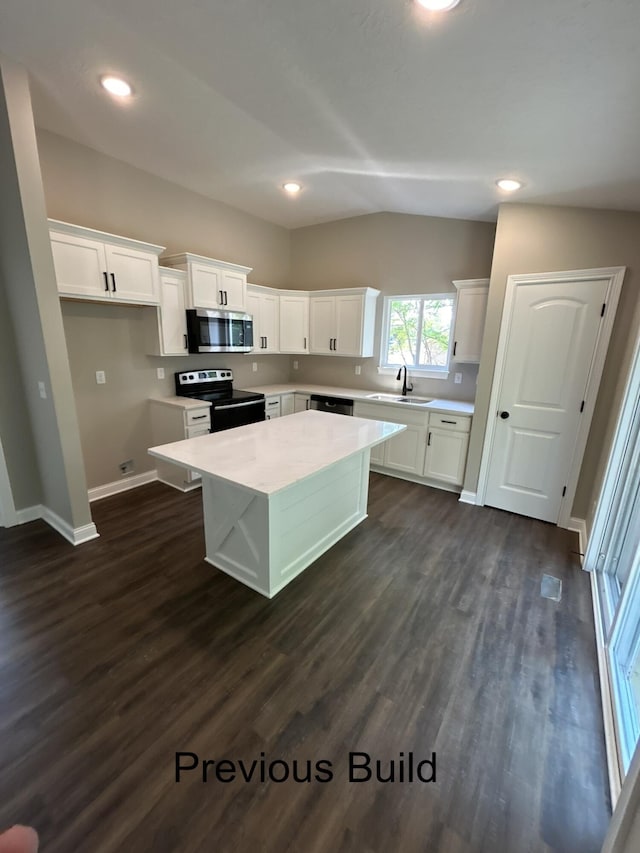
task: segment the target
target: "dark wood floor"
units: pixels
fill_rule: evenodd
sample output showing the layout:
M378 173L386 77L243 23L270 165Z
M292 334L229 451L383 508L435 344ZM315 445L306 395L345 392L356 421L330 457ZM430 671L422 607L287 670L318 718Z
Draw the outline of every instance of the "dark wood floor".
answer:
M40 521L0 533L0 826L22 821L38 827L44 853L135 851L274 851L380 853L598 853L604 836L609 809L589 584L570 552L578 547L574 534L496 510L461 505L453 495L373 474L369 518L270 602L205 564L199 493L184 496L157 483L92 505L102 538L74 550ZM331 782L219 782L209 764L209 782L203 784L201 770L188 772L175 784L175 751L195 752L201 760L287 761L304 779L305 760L333 762ZM368 752L388 775L389 760L413 752L415 761L437 755L436 783L348 782L348 752ZM545 572L561 577L565 586L560 604L540 597L540 579Z

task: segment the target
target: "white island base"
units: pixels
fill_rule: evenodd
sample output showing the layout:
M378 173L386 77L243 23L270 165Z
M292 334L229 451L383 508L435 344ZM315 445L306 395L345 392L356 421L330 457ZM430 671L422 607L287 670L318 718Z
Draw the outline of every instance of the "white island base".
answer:
M271 598L341 538L367 517L370 449L405 428L401 425L310 411L150 449L151 455L201 472L207 562L264 595Z

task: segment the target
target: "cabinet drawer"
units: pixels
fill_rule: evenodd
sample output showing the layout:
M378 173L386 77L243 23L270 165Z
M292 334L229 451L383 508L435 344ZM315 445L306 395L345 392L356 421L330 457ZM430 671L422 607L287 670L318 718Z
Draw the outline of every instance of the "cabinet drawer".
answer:
M202 408L186 410L185 413L185 418L186 426L204 425L208 423L210 419L209 406L205 409Z
M470 432L471 420L471 416L463 416L443 414L437 414L431 413L429 419L429 428L447 430L452 430L464 432Z
M209 434L209 428L204 426L199 426L195 426L187 427L185 431L186 437L188 439L197 437L203 435Z

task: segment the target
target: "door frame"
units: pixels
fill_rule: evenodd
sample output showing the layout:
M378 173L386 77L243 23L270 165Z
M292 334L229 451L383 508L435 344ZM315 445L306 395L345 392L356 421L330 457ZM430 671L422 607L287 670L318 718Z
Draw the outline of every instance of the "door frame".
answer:
M478 482L477 503L484 506L488 482L489 468L495 439L496 419L491 413L497 412L505 369L505 363L517 287L524 285L543 285L607 279L608 283L605 298L607 309L599 329L585 393L585 408L579 425L566 484L566 492L561 502L557 526L568 529L571 523L571 512L583 457L596 400L626 267L611 267L529 274L508 275L494 372Z
M13 498L12 490L1 440L0 441L0 526L9 527L14 526L18 523L18 519Z

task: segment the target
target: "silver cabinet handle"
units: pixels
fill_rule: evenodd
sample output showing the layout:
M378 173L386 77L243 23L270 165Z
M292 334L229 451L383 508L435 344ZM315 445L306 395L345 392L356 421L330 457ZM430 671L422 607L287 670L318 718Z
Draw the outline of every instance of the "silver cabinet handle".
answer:
M254 401L249 401L247 402L230 404L222 406L215 406L213 411L218 411L236 408L263 404L264 400L256 400Z

